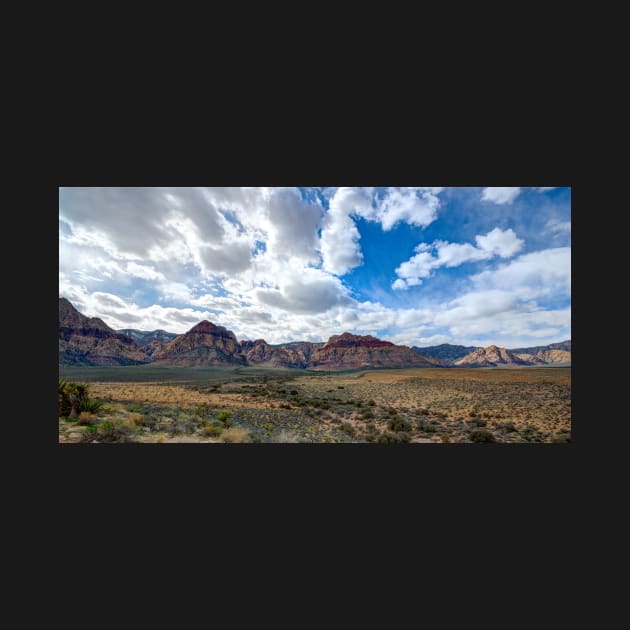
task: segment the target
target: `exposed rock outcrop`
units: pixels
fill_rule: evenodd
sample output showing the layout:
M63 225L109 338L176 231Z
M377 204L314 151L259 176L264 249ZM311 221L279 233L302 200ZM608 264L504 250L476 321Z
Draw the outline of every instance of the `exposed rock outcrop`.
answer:
M405 346L398 346L390 342L381 340L369 335L365 336L355 335L346 332L341 335L334 335L320 348L313 352L308 367L317 370L329 370L373 368L426 367L441 365L438 359L426 357Z
M246 359L233 332L223 327L204 320L184 334L180 335L152 355L152 361L178 365L194 366L213 365L246 365Z
M98 318L89 318L81 314L66 298L59 298L59 320L58 329L59 351L59 363L68 365L103 366L130 365L146 363L148 358L144 351L129 337L114 330Z

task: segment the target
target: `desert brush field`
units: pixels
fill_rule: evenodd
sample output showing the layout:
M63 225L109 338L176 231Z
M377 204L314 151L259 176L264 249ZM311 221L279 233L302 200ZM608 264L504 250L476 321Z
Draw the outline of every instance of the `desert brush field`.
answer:
M78 418L59 417L59 442L64 443L370 443L385 444L408 443L552 443L571 441L571 368L515 368L437 369L425 368L319 373L298 370L244 367L234 368L189 368L137 366L102 368L60 367L60 379L72 383L85 383L90 396Z

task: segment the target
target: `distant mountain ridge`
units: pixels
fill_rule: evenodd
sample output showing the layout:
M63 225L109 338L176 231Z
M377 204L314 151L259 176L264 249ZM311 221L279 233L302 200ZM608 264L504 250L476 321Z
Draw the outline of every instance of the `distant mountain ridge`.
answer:
M281 344L269 344L263 339L238 341L234 333L226 328L204 320L180 336L163 330L147 331L132 329L114 330L99 318L89 318L83 315L66 298L59 298L59 363L71 365L132 365L150 362L186 366L227 365L255 365L316 370L336 370L374 368L431 367L478 367L504 365L570 364L571 352L564 349L570 341L516 351L494 346L479 348L446 344L425 348L401 346L369 335L357 335L347 332L331 336L327 342L289 342Z
M542 350L562 350L566 351L571 352L571 340L565 340L565 341L549 344L545 346L538 346L523 348L511 349L510 351L514 353L518 353L535 354Z
M543 346L538 346L526 348L509 349L492 346L485 348L481 347L446 344L421 348L414 346L413 350L422 354L439 358L447 366L461 365L460 360L466 358L465 363L472 367L480 367L486 364L495 364L495 362L478 351L492 348L509 353L508 355L495 355L497 351L491 350L489 352L497 362L496 365L529 365L571 363L571 339ZM468 357L471 353L476 355L473 357Z
M119 333L126 335L133 339L138 345L142 347L155 340L170 342L178 336L176 333L171 333L160 329L152 331L145 331L134 329L117 329Z
M440 344L440 345L423 348L412 346L412 350L421 354L434 357L441 360L444 364L449 365L453 363L456 360L465 356L478 348L474 346L466 346L446 344Z

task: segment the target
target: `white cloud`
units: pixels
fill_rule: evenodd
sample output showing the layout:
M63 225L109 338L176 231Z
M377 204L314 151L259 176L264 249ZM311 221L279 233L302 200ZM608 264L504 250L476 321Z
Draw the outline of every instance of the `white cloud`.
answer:
M557 189L555 188L557 187L535 187L535 191L536 190L540 192L544 192Z
M475 237L478 247L484 252L504 258L510 257L518 252L524 246L524 240L518 239L512 229L503 230L495 228L485 235L479 235Z
M442 189L422 189L412 188L408 189L390 188L378 208L376 217L380 222L384 231L390 231L398 222L405 222L411 225L426 227L436 220L440 202L435 191L439 191Z
M497 204L511 204L520 193L520 187L488 187L483 189L481 200L493 202Z
M522 255L516 259L493 270L486 270L472 277L473 282L479 289L511 291L521 299L533 299L538 297L553 296L566 297L570 296L571 282L571 247L563 247L543 250Z
M164 275L160 272L156 271L153 266L140 265L134 262L128 262L126 266L126 272L130 275L141 279L150 280L165 280Z
M495 228L486 234L476 236L477 247L467 243L451 243L439 240L429 244L421 243L414 249L418 253L408 260L402 263L395 271L398 278L392 285L392 289L403 290L411 286L421 284L423 279L431 276L434 270L440 267L455 267L467 262L472 262L490 259L497 256L503 258L511 257L523 247L524 241L518 238L512 229L503 230Z
M370 214L372 210L370 201L362 191L355 189L342 187L338 189L329 202L329 209L324 220L321 236L321 249L323 260L323 269L337 275L343 275L361 263L363 259L359 244L360 234L351 216L352 213L361 213L365 216Z
M337 275L343 275L363 262L363 257L359 243L360 235L352 217L358 216L370 221L379 222L384 231L390 231L398 223L403 222L421 227L426 227L436 220L440 201L437 195L443 188L388 188L380 199L372 188L339 188L329 202L329 210L325 218L321 236L321 248L323 259L323 268Z
M561 221L557 219L550 219L545 226L545 230L550 233L555 234L570 234L571 230L571 221Z

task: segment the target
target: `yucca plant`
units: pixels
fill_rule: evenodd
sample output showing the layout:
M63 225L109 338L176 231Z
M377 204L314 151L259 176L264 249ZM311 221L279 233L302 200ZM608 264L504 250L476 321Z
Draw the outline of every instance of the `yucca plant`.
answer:
M71 406L68 389L69 383L63 380L58 379L58 407L59 417L67 417L71 410Z
M92 399L81 399L79 395L79 412L87 412L95 414L99 412L103 406L104 402Z

